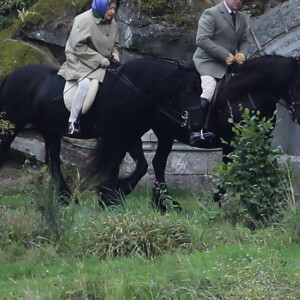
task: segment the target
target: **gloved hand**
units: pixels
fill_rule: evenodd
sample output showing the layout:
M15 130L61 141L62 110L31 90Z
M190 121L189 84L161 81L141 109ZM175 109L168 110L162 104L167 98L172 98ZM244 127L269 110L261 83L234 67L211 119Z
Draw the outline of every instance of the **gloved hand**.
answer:
M230 53L229 53L225 60L225 63L228 65L230 65L235 61L235 57Z
M102 63L101 61L101 66L102 68L106 68L110 65L110 61L106 58L103 58Z
M246 59L246 57L244 53L237 53L235 56L235 62L239 64L242 64Z

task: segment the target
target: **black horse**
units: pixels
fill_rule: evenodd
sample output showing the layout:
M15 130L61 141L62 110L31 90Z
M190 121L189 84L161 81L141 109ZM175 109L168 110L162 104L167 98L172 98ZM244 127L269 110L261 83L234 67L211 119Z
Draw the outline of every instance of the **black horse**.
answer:
M300 61L296 58L289 58L281 56L272 55L270 56L264 56L252 59L239 66L235 66L233 73L229 72L222 80L219 85L213 102L210 109L207 130L214 132L217 138L213 141L200 140L195 140L192 146L203 148L215 148L220 147L223 151L223 162L228 162L227 155L233 150L230 143L234 136L232 129L232 124L228 122L228 118L233 118L234 122L239 122L242 118L242 113L239 107L248 108L252 111L260 111L262 117L271 118L276 110L276 105L280 99L284 100L284 105L292 112L294 121L300 124ZM190 132L183 128L172 118L167 118L162 110L156 108L156 112L152 121L151 127L156 135L158 140L158 145L154 158L152 162L155 176L155 181L166 186L165 177L166 162L175 139L183 143L190 145ZM135 144L129 152L137 163L135 172L129 177L119 181L118 186L125 194L130 192L131 190L147 171L147 162L144 156L141 142ZM160 199L161 195L156 193L158 189L154 188L154 203L160 210L165 211L165 207ZM214 195L215 201L219 200L219 195ZM227 143L222 143L220 139L224 139Z
M110 205L117 196L119 166L127 151L134 153L135 144L139 145L142 134L150 128L151 121L158 107L167 103L181 113L180 119L183 125L193 131L200 130L204 124L201 120L202 109L198 99L201 92L200 78L195 69L177 64L146 59L136 59L126 63L116 71L108 71L91 108L86 114L81 116L81 139L100 137L99 145L95 150L97 162L92 164L93 171L102 175L102 179L106 178L99 188L99 192L107 199ZM71 192L65 181L60 168L60 156L61 138L66 132L69 113L64 104L62 95L65 81L58 75L55 67L35 64L22 67L17 69L5 78L0 87L0 117L14 125L13 132L6 132L0 136L0 166L4 161L5 155L14 139L24 128L29 122L41 134L45 142L46 154L45 160L49 165L53 177L57 180L62 201L69 203Z

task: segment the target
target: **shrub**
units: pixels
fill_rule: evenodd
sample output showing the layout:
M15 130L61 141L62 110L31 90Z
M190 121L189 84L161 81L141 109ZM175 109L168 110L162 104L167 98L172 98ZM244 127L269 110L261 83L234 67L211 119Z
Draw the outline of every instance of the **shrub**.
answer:
M13 134L13 130L15 127L15 125L10 122L9 121L5 119L5 114L4 112L0 112L0 144L4 136Z
M79 247L80 251L85 250L85 252L78 255L93 255L100 258L126 256L135 256L140 255L149 258L153 258L167 253L171 253L180 249L186 251L190 251L192 247L190 234L187 226L181 220L174 220L169 216L162 217L158 215L155 217L146 216L142 213L133 214L129 213L125 214L113 212L113 214L105 214L96 221L95 218L83 227L87 229L85 235L79 238Z
M283 209L288 202L290 197L294 196L292 183L295 181L289 158L286 162L285 167L278 163L282 153L280 149L275 147L273 143L274 139L269 135L273 128L273 124L272 119L260 118L260 112L252 113L247 108L243 114L243 119L240 123L234 124L233 129L235 137L231 144L235 150L227 157L232 161L227 164L223 163L217 173L215 174L214 181L218 187L217 192L221 189L225 189L226 193L223 198L223 202L227 202L235 198L238 206L236 213L244 217L248 214L249 218L257 221L261 221L265 224L277 217L282 215ZM231 212L233 208L231 204L230 208ZM232 118L228 121L233 123Z

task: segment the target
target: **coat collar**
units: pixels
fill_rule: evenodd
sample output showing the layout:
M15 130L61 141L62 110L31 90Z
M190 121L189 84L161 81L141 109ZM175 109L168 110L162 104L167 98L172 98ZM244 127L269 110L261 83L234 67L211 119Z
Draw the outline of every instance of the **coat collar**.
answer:
M224 18L235 31L237 31L240 25L240 21L239 16L240 18L240 14L237 10L235 13L236 13L236 27L234 27L232 20L232 18L224 2L224 1L219 4L220 12L223 16Z

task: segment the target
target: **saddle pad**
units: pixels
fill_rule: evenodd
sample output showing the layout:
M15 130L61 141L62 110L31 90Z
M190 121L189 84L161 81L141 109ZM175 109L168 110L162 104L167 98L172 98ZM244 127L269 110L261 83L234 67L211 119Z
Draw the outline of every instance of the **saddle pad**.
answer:
M98 90L99 85L99 81L96 79L91 79L91 81L88 92L84 101L81 114L85 114L88 111L91 106L92 105ZM64 89L64 100L66 108L70 111L71 111L72 101L77 90L78 86L77 81L73 80L69 81L66 81L66 83Z

